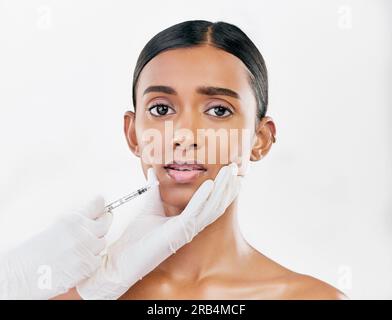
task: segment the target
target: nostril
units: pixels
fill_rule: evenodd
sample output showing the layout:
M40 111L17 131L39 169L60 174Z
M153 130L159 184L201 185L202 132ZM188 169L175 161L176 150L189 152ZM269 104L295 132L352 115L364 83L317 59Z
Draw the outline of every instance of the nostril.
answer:
M190 144L190 148L197 148L197 143L192 143L194 144ZM175 147L180 147L182 144L178 142L175 142Z

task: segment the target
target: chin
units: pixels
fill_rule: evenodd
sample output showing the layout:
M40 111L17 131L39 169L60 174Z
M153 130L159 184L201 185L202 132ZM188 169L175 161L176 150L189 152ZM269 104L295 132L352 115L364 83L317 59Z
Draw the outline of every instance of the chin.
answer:
M166 215L170 216L179 214L185 209L197 188L196 186L186 185L181 185L166 187L161 185L160 194L161 194L161 198L167 210Z

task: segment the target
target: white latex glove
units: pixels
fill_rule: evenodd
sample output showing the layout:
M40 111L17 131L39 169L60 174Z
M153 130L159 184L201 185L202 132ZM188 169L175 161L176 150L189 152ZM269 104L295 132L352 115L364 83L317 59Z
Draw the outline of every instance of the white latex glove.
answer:
M105 248L106 243L103 237L109 229L112 219L112 214L103 214L104 208L104 200L100 195L75 211L62 216L48 228L25 242L21 245L0 257L0 299L48 299L63 293L74 287L80 281L92 275L101 264L102 257L98 254Z
M192 240L194 236L224 213L226 209L239 193L242 177L238 176L238 166L234 163L227 166L222 167L214 181L210 180L205 181L194 194L182 213L173 217L165 217L158 186L146 194L144 200L141 213L132 221L119 239L109 247L102 265L92 277L81 282L76 288L80 296L84 299L117 299L122 295L135 283L158 266L162 262L181 247ZM151 184L157 179L152 167L148 171L148 180Z

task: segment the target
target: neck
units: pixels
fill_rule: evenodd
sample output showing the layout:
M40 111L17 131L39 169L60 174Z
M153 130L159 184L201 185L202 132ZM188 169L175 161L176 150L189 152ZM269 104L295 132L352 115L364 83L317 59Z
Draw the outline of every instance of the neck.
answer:
M178 279L187 279L196 281L213 274L221 274L223 270L227 270L227 266L231 266L235 267L244 255L249 253L250 247L243 237L239 228L237 217L237 212L238 196L219 218L195 236L193 240L181 248L174 254L158 266L157 270L164 273L169 276Z

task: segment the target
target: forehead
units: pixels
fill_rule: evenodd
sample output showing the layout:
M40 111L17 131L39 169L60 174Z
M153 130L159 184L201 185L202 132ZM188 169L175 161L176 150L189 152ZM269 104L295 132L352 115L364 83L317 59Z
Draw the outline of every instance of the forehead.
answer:
M148 85L168 85L172 86L181 93L194 93L194 88L203 85L212 85L231 89L237 92L244 97L252 93L248 80L249 72L243 62L235 56L225 51L209 46L200 46L197 47L173 49L160 53L146 64L139 77L138 86L138 97Z

